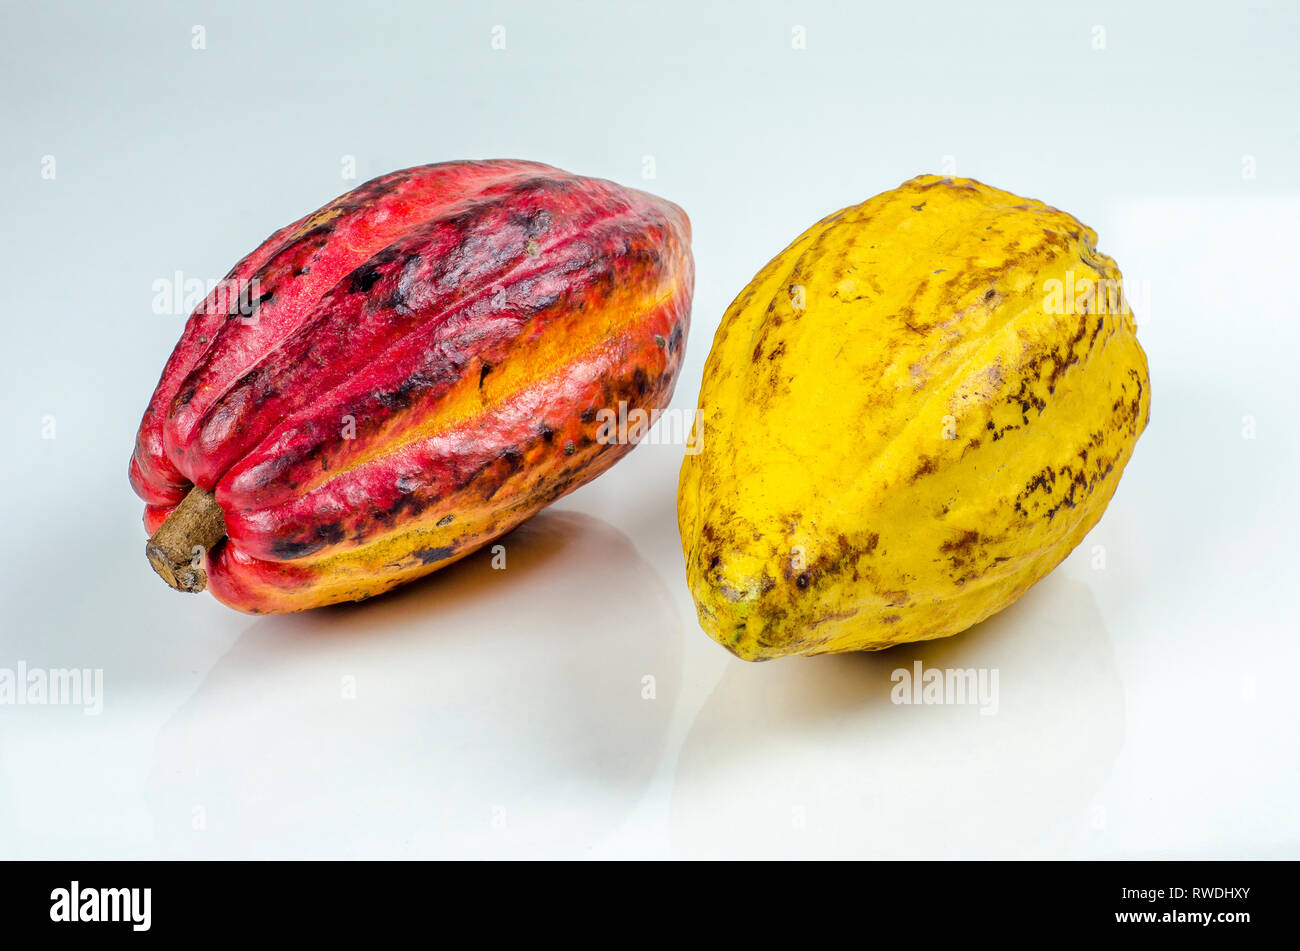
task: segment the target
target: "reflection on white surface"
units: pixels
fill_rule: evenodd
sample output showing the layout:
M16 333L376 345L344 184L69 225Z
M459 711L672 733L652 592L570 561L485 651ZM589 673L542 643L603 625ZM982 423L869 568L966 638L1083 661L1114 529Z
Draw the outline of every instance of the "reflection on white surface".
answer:
M673 851L680 856L821 857L1002 857L1056 854L1112 767L1124 733L1124 702L1109 639L1088 586L1053 574L1006 611L956 637L872 653L785 660L764 665L731 665L697 718L682 750L672 808ZM891 703L892 671L912 668L919 659L924 669L990 669L998 671L998 712L983 716L978 705L907 705Z
M660 758L680 681L682 631L659 577L620 533L588 515L548 510L506 537L506 570L494 570L487 550L408 588L368 603L255 622L161 731L147 793L154 819L157 850L164 855L244 856L490 855L561 851L575 853L616 826L642 793ZM654 699L646 699L646 677L654 677Z

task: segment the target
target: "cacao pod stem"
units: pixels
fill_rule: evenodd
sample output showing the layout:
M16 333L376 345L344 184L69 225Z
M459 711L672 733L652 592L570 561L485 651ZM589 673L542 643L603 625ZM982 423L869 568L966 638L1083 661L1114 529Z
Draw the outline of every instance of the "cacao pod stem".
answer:
M195 486L170 514L146 544L146 556L157 574L173 588L179 591L198 593L206 589L207 577L201 565L205 554L227 534L221 509L213 493Z

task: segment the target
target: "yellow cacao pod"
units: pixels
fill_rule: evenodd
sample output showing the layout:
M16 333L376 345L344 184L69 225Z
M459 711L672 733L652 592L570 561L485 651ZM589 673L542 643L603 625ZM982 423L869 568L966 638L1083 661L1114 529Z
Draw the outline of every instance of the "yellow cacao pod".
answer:
M1096 233L1063 211L971 180L923 176L817 222L761 270L726 311L706 365L697 416L699 454L686 456L677 504L688 577L701 624L712 637L744 660L877 648L957 634L1012 603L1063 559L1098 521L1149 418L1149 373L1114 260L1096 250Z

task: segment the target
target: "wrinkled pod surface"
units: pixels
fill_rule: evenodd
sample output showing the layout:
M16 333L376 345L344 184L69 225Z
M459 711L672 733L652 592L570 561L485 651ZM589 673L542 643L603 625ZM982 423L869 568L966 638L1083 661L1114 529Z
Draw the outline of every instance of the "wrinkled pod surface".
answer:
M1148 370L1114 260L1096 251L1097 235L1066 212L971 180L922 176L814 224L760 271L726 311L707 361L699 403L702 453L685 458L679 485L679 521L689 583L702 627L719 643L746 660L859 650L957 634L1010 604L1061 561L1101 517L1150 415Z
M239 263L190 317L143 417L130 467L131 484L145 504L149 559L164 580L181 590L208 590L227 605L252 613L293 611L375 595L455 561L505 533L550 503L602 473L632 447L600 436L600 410L664 408L671 396L685 347L693 282L689 221L680 207L651 195L530 161L440 163L400 171L369 181L273 235Z

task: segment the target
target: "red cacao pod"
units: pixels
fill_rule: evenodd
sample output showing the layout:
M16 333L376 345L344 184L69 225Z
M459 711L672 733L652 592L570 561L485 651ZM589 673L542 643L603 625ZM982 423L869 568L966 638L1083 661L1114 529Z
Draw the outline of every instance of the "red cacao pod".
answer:
M649 194L528 161L449 162L398 171L366 183L271 236L243 260L191 315L142 419L130 470L131 484L146 504L149 559L165 580L183 591L209 588L221 602L250 613L287 612L374 595L462 558L607 469L632 447L600 436L600 411L661 410L670 398L683 357L693 285L689 220L678 206Z

